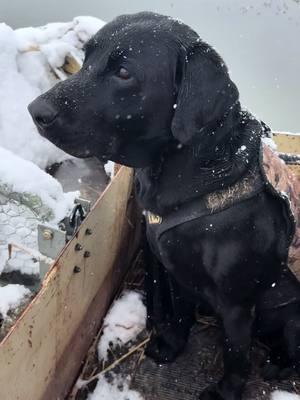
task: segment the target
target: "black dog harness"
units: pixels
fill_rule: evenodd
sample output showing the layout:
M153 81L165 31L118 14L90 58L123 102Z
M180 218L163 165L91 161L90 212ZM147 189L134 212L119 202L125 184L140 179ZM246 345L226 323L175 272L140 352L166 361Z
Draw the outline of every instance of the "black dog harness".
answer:
M268 190L272 194L285 205L284 212L286 218L290 243L288 265L291 270L300 281L300 183L289 170L282 160L265 144L261 142L259 162L255 163L238 182L226 188L209 193L179 206L174 210L164 215L158 215L154 214L149 211L144 212L146 218L147 232L148 240L152 250L160 260L163 253L163 249L161 244L163 235L170 230L178 226L202 217L214 214L222 211L238 203L254 197L264 190Z
M157 256L159 256L160 250L160 242L163 235L168 231L178 226L202 217L214 214L224 210L239 202L244 201L253 197L263 191L265 185L258 168L256 168L248 171L246 175L238 182L225 189L213 192L185 203L173 211L163 216L153 214L149 211L145 212L147 224L147 236Z

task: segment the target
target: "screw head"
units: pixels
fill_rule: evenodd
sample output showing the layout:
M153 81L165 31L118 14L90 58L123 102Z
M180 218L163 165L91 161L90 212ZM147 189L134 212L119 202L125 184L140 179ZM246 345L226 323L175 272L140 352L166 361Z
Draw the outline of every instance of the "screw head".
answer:
M91 254L90 251L85 251L84 254L84 258L86 258L90 257Z
M87 228L85 232L86 235L91 235L92 233L92 229L91 228Z
M79 251L83 249L82 245L78 243L76 243L75 247L75 251Z
M73 272L76 273L77 273L81 272L81 268L78 266L74 266Z
M53 232L49 229L45 229L43 232L43 239L46 240L51 240L53 237Z

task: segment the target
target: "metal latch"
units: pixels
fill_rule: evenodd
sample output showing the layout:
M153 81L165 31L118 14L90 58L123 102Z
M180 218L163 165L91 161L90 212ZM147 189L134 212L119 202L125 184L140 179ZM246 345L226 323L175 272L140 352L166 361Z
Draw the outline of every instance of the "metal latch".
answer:
M75 204L69 216L65 217L58 225L58 228L45 224L38 224L38 244L39 252L43 255L54 260L73 236L83 221L90 210L91 205L90 202L84 199L79 198L75 200ZM40 279L42 280L51 266L43 260L40 263Z

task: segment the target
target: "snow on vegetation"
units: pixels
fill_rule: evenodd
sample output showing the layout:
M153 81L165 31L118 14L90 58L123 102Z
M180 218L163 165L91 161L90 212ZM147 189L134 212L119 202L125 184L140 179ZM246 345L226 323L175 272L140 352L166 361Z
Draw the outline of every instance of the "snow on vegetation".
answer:
M120 345L124 345L136 339L137 335L145 329L146 325L146 308L143 303L143 299L141 294L135 291L126 291L119 299L115 301L112 307L105 318L103 334L98 345L98 355L99 359L107 360L108 353L110 348L114 348Z
M290 393L285 391L281 391L277 390L271 394L271 400L300 400L300 396L294 393Z
M49 219L53 219L53 223L58 222L65 217L72 207L74 203L76 192L64 193L61 185L58 181L31 162L23 159L0 147L0 185L9 187L8 192L17 192L26 196L32 196L32 207L38 212L38 204L41 208L43 204L50 209Z

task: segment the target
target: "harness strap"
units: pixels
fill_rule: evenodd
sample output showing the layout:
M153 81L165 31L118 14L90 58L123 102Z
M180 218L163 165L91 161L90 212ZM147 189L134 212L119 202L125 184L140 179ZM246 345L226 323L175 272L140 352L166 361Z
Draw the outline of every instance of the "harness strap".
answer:
M146 218L147 228L147 233L150 240L158 243L162 235L171 229L183 224L202 217L220 212L233 205L251 198L263 191L265 185L258 166L254 166L253 169L248 171L242 179L227 188L213 192L179 206L173 211L165 215L158 215L146 210L144 213Z

